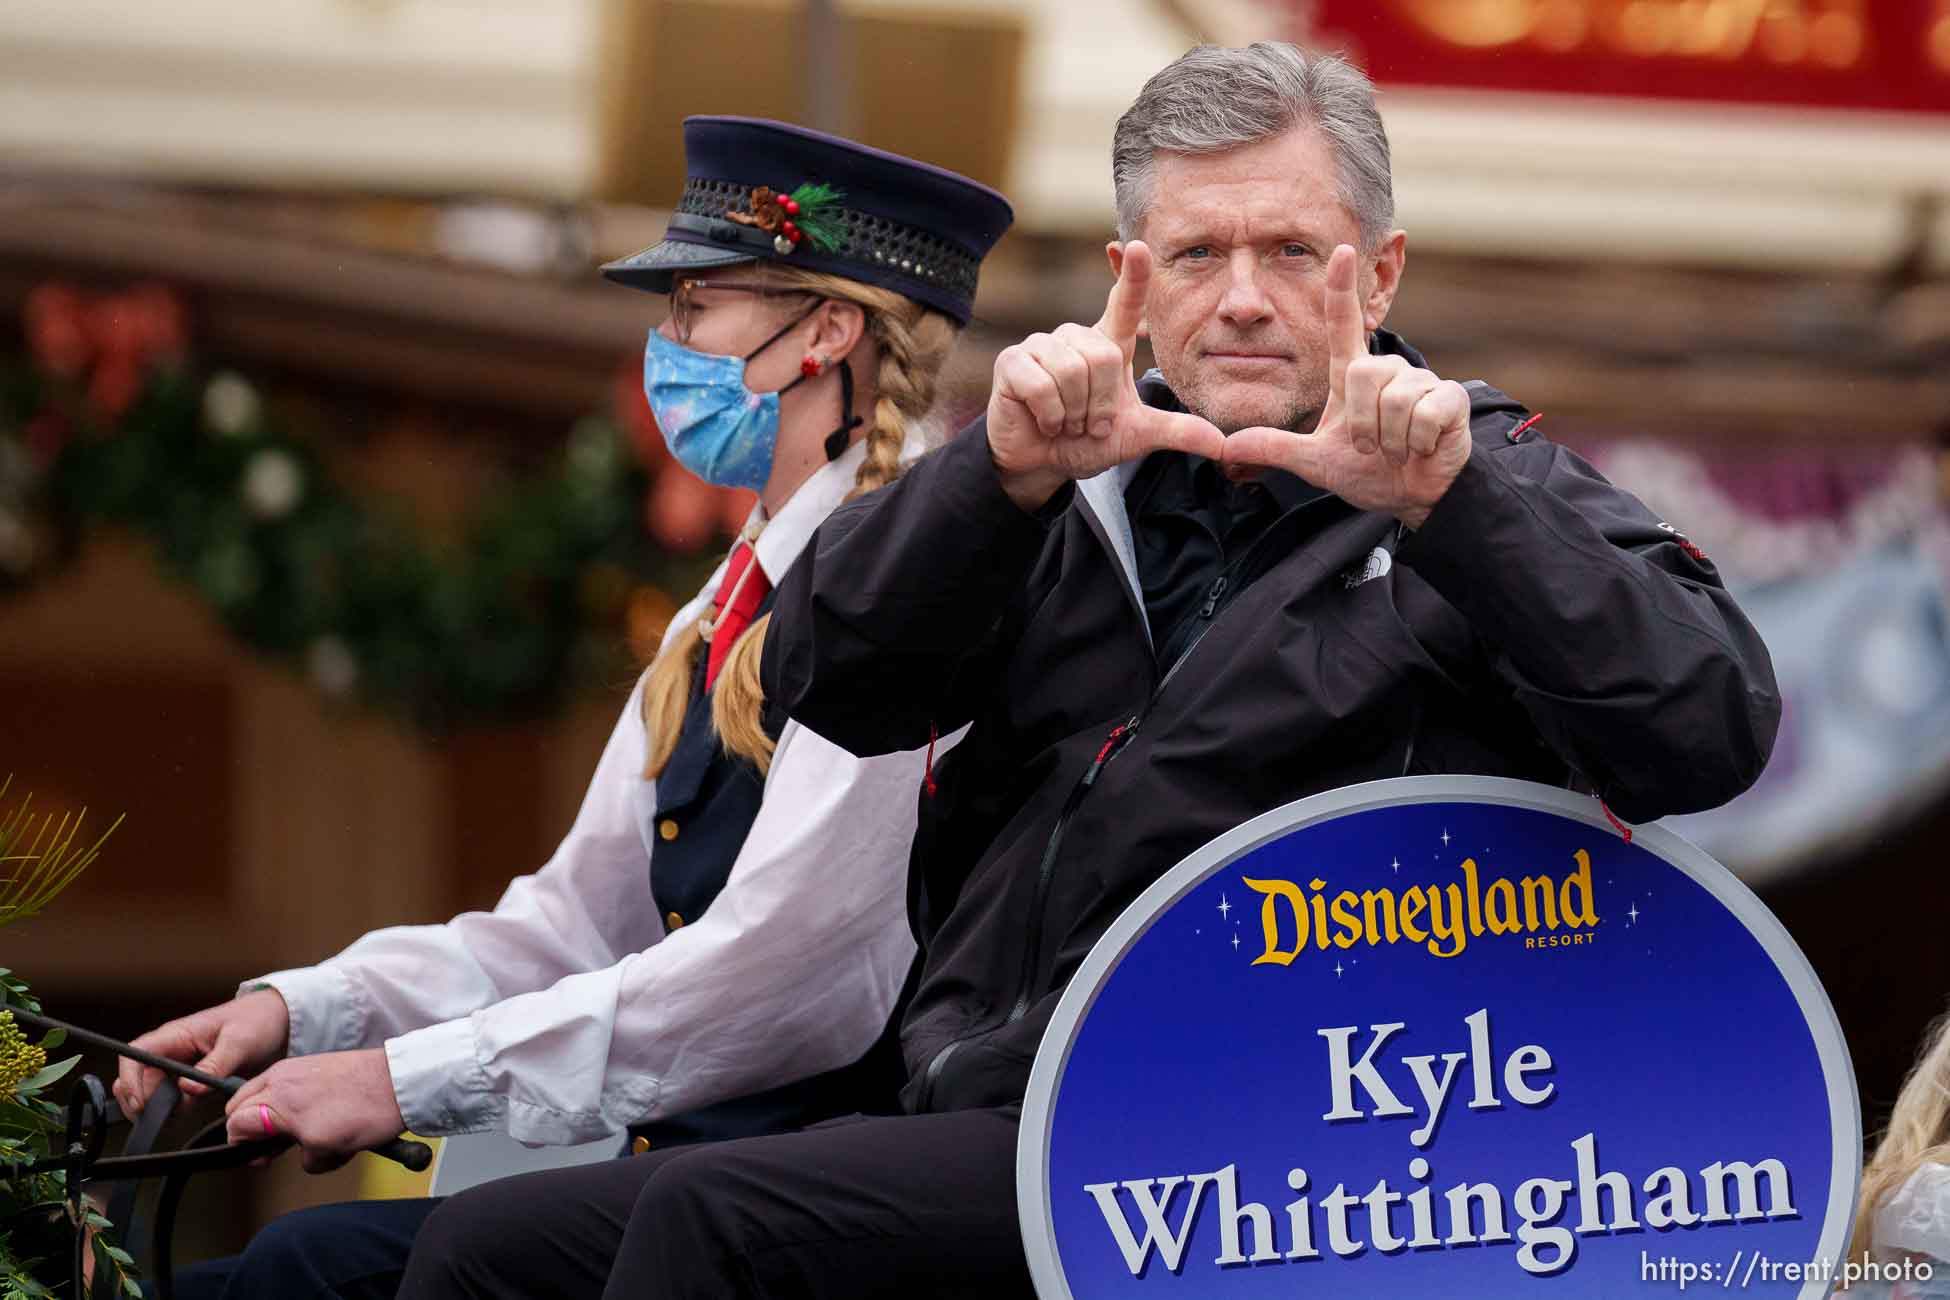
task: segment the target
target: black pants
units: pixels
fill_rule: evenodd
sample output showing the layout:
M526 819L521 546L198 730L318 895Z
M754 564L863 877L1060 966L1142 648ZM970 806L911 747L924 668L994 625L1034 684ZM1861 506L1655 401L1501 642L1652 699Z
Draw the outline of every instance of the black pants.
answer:
M793 1133L710 1144L505 1179L468 1190L441 1203L420 1231L400 1294L402 1300L442 1297L572 1297L576 1300L726 1300L730 1297L820 1298L914 1297L1010 1300L1033 1297L1018 1228L1014 1184L1017 1108L840 1120Z
M392 1300L418 1232L439 1201L427 1198L351 1202L320 1206L285 1214L258 1231L241 1255L198 1263L176 1271L173 1292L177 1300ZM155 1296L153 1285L144 1294Z

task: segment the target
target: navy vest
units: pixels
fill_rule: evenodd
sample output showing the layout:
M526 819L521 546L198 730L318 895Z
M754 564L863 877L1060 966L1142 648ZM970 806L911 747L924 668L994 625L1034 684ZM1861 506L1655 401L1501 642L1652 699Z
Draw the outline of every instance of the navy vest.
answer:
M700 653L692 678L690 698L679 739L656 785L657 809L648 832L653 835L651 894L668 930L701 918L721 891L758 812L763 797L763 778L753 763L726 755L711 722L711 696L704 688L707 654ZM904 1072L892 1024L860 1062L787 1085L689 1111L631 1129L632 1136L647 1139L653 1148L795 1130L837 1116L858 1113L893 1113ZM769 593L758 614L770 609Z
M689 702L678 740L662 773L657 778L650 881L654 902L668 930L698 920L721 891L762 803L763 778L751 762L731 758L721 747L712 722L712 696L703 689L707 657L701 652L692 677Z

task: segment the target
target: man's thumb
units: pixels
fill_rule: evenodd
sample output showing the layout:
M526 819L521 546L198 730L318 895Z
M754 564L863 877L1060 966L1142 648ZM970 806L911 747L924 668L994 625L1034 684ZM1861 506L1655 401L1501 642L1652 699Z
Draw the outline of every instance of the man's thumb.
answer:
M1141 407L1135 449L1141 455L1160 449L1195 454L1221 462L1225 454L1226 435L1209 421L1193 414Z
M1313 481L1311 471L1316 461L1315 449L1308 438L1288 431L1265 427L1250 427L1235 431L1225 438L1223 465L1255 469L1276 468L1289 471Z

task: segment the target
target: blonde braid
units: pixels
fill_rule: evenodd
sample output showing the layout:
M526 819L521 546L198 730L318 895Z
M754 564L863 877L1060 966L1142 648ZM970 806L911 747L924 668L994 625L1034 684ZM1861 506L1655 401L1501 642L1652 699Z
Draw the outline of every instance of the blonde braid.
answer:
M945 317L903 298L901 311L878 313L871 317L871 331L880 349L874 422L866 438L866 456L858 470L850 499L891 483L901 472L900 457L910 422L921 419L935 403L941 364L956 338L957 328Z
M642 714L648 738L648 752L642 776L646 780L655 780L666 767L680 735L689 700L690 688L697 661L706 644L701 634L700 619L694 619L666 643L652 663L645 681L642 703Z
M940 371L960 329L948 317L896 292L833 275L785 267L770 267L770 281L783 291L810 293L862 307L867 331L881 351L874 383L874 419L865 436L866 450L848 499L889 484L901 474L900 459L910 421L923 417L935 401ZM763 694L758 673L769 615L755 620L726 653L712 688L712 722L725 752L767 773L775 745L761 725ZM667 764L683 723L696 656L704 643L694 624L679 634L653 662L645 689L643 715L652 740L644 778L653 780Z
M760 724L764 699L759 672L764 637L770 618L769 612L753 622L729 649L718 673L712 695L711 708L712 722L727 755L751 761L761 774L767 773L776 744Z
M1918 1057L1900 1089L1887 1126L1865 1168L1848 1258L1860 1264L1872 1249L1876 1213L1924 1163L1950 1163L1950 1014L1931 1023Z

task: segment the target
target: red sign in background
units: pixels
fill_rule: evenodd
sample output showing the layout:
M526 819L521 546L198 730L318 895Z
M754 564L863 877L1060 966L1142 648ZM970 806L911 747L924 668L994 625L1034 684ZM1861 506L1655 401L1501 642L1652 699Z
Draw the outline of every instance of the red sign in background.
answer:
M1381 84L1387 84L1950 114L1950 0L1310 0L1297 0L1311 17L1315 44L1348 50Z

